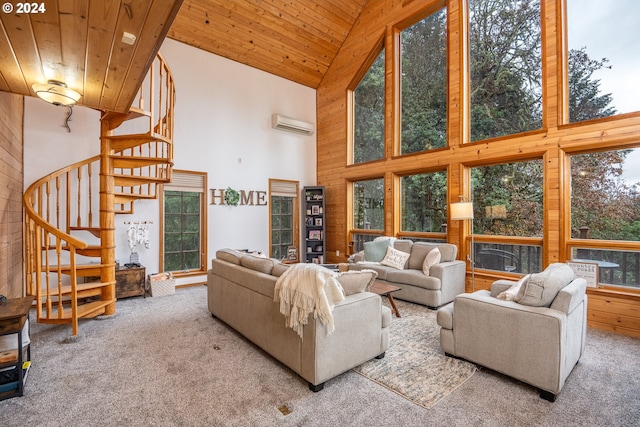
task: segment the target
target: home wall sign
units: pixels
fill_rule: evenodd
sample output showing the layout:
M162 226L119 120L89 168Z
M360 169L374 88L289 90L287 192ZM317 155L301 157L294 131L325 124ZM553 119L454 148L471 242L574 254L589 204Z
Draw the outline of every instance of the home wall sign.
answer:
M267 206L267 192L259 190L235 190L229 187L225 189L218 189L214 188L210 189L211 205L243 206Z

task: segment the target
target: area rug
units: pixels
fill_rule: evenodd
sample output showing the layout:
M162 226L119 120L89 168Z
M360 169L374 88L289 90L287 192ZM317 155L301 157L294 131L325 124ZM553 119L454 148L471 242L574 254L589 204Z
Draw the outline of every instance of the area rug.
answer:
M465 361L446 356L439 345L439 327L436 322L436 312L423 306L396 300L396 304L402 317L393 316L390 327L390 345L384 358L371 360L353 369L358 373L393 391L418 405L428 409L468 380L476 370L475 365ZM386 297L382 301L387 304Z

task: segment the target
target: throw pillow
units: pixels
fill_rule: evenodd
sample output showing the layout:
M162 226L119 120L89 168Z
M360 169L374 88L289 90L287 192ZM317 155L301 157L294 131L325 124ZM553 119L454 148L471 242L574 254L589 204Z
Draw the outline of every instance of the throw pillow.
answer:
M440 250L436 247L428 252L425 257L424 262L422 268L423 273L427 276L431 275L430 274L430 268L434 265L439 263L441 259L441 254Z
M528 280L521 287L516 297L515 301L521 304L530 306L547 307L552 303L559 291L570 283L574 278L574 272L567 264L561 263L555 263L550 265L541 273L532 274Z
M387 249L386 254L380 264L392 267L400 270L404 269L406 263L409 258L410 254L401 251L389 246Z
M529 274L523 277L519 280L512 286L508 289L498 294L496 298L507 301L514 301L522 285L528 281L531 275Z
M390 239L382 239L364 243L364 249L365 261L372 262L379 262L383 260L386 254L387 249L391 243Z
M363 270L359 271L348 271L339 273L336 278L341 285L344 291L346 296L362 292L367 291L371 285L375 280L377 276L377 272L370 270Z

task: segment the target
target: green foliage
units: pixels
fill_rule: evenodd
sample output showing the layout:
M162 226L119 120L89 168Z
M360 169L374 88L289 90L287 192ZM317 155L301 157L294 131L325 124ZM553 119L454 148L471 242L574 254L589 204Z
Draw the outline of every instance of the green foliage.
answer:
M577 50L573 49L569 51L569 108L570 122L575 122L592 119L610 116L616 113L615 107L608 107L612 100L612 94L600 94L600 80L593 80L593 73L604 68L611 68L605 65L609 62L606 58L598 61L589 58L585 46L581 49Z
M623 176L624 164L630 150L618 150L571 156L571 221L573 237L580 237L580 228L585 227L589 229L588 237L596 239L640 241L640 186L636 184L629 184L625 182Z
M354 182L354 227L360 229L365 229L384 230L384 179L374 179L372 180Z
M385 55L383 49L354 91L354 164L384 158L384 79L385 75L384 70Z
M446 223L446 211L447 201L446 196L447 180L445 172L437 172L406 176L401 178L401 205L402 221L401 230L406 231L429 232L437 232L441 231L442 225Z
M181 271L200 268L200 226L201 196L198 192L165 191L164 196L164 271Z
M476 141L489 138L513 134L540 128L542 124L541 79L541 43L540 6L538 0L469 0L470 27L469 29L470 59L471 115L471 140Z
M401 153L405 154L446 147L447 103L446 9L442 9L403 31L401 35L402 101L402 118Z

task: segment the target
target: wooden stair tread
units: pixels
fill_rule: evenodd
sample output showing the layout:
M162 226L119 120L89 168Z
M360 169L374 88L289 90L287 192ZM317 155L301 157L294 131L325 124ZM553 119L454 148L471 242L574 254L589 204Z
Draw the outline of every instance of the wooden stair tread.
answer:
M121 168L126 169L142 167L156 165L164 165L171 166L174 164L166 158L158 157L127 156L114 155L111 156L114 169L115 168Z
M71 226L73 227L69 227L70 231L86 231L99 238L101 233L102 229L98 227L75 227Z
M167 178L161 178L141 176L115 175L114 176L114 182L115 186L127 187L131 187L154 183L165 183L171 181Z

